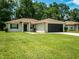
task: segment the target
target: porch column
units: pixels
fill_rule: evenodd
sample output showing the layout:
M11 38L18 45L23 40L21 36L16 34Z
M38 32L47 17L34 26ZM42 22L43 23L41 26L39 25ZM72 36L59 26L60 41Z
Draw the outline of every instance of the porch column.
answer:
M65 24L63 24L63 33L65 29Z
M6 28L9 29L9 24L6 24Z
M76 25L76 31L78 31L79 29L78 30L78 25Z
M68 31L70 31L70 26L66 26L68 27Z
M44 31L47 32L48 32L48 24L46 23L44 23Z
M24 23L22 23L22 32L24 32Z
M29 22L28 26L28 30L30 33L31 29L30 31L30 26L31 24Z
M7 25L8 31L10 31L10 26L12 25L8 24Z
M73 26L73 30L75 30L75 27L77 26Z

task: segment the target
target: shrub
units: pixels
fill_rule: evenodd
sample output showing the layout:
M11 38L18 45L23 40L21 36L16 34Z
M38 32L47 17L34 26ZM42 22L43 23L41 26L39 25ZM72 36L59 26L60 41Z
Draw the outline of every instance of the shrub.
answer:
M66 26L64 29L66 33L68 29L68 28Z
M8 32L8 28L3 29L6 31L4 32Z

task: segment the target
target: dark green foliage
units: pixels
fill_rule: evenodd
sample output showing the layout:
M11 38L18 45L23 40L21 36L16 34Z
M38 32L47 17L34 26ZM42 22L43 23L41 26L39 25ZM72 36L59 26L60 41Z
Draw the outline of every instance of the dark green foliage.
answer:
M47 5L46 4L41 2L39 3L35 2L34 4L33 2L33 7L35 12L33 17L36 19L38 19L38 20L47 18L47 11L48 13L47 9Z
M3 29L6 31L4 32L8 32L8 28Z
M64 27L65 32L67 32L68 28L66 27Z
M21 2L20 7L17 8L16 13L17 18L24 18L29 17L27 18L32 18L33 14L33 9L32 4L32 0L21 0Z
M5 24L3 23L10 20L11 18L12 12L11 11L11 7L12 7L10 2L7 0L0 0L0 27L2 31L3 29Z
M3 29L4 27L4 22L8 21L12 19L13 19L13 15L14 17L14 19L23 18L34 18L38 20L49 18L51 18L64 21L64 18L66 14L69 15L68 19L67 20L79 21L79 9L76 9L70 10L69 6L67 6L67 5L62 3L58 4L55 2L53 4L47 5L45 3L41 2L32 2L32 0L18 0L20 1L16 0L15 1L13 0L0 0L0 28Z
M78 21L79 23L79 9L74 8L76 9L71 10L70 14L71 18L71 20Z

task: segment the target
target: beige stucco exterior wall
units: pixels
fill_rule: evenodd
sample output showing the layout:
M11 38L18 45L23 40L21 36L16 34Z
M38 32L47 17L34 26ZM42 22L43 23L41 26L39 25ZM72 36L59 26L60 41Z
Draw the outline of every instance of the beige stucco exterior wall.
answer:
M48 23L45 23L45 32L48 32Z
M10 28L10 24L7 24L6 26L8 29L8 31L13 32L22 32L23 31L23 27L22 24L18 24L18 29L12 29Z
M47 32L48 31L47 28L47 24L44 23L40 24L42 23L36 25L36 32Z
M12 29L10 28L10 24L6 24L6 28L7 27L9 32L24 32L24 23L20 23L19 25L18 23L18 29ZM30 24L31 23L27 24L27 32L30 32Z
M30 29L30 25L32 24L28 23L27 26L27 32L28 32L32 31Z
M76 31L79 31L79 25L76 25Z
M44 23L40 24L37 24L36 27L36 32L48 32L48 23ZM64 33L64 29L65 25L63 23L63 31Z
M66 26L68 27L68 31L75 30L75 26ZM72 27L72 28L71 29L71 27Z
M48 23L39 23L41 24L36 24L36 32L48 32ZM6 26L8 29L8 31L13 32L24 32L24 23L20 23L19 25L18 23L18 29L12 29L10 28L10 24L6 24ZM27 32L31 32L30 25L32 24L28 23L27 26ZM64 27L65 25L63 23L63 30L64 32Z

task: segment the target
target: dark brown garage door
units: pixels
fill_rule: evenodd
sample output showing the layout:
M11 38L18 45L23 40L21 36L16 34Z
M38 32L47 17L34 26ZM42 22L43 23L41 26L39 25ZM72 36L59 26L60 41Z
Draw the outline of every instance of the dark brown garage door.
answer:
M48 32L63 32L63 24L48 24Z

